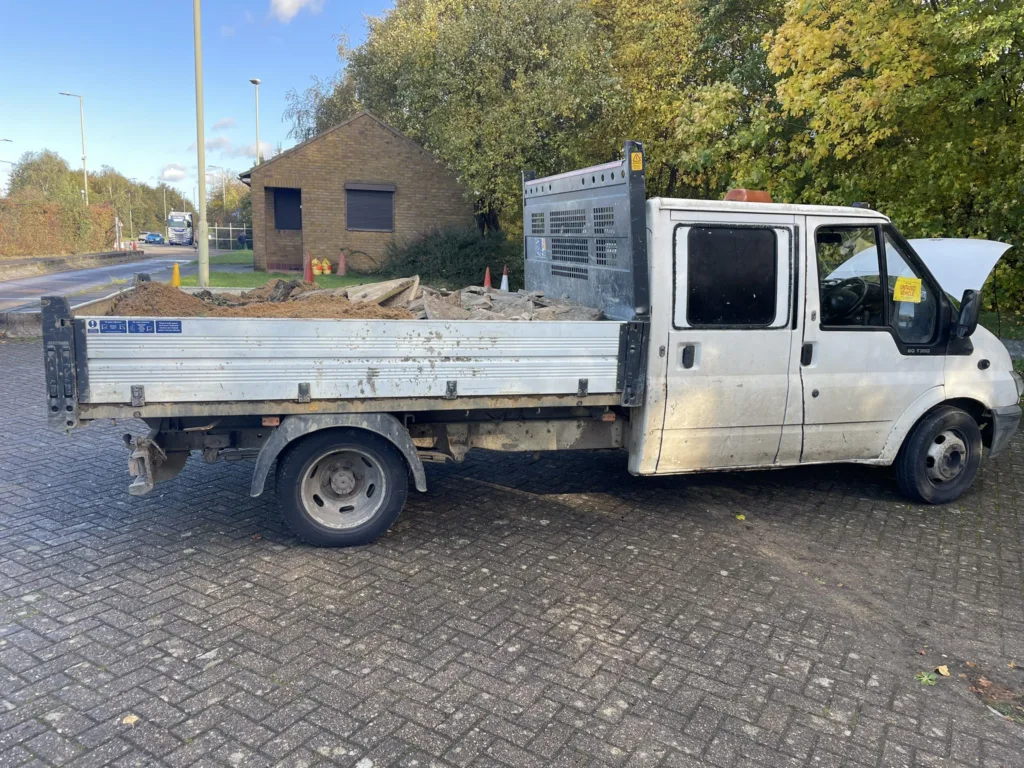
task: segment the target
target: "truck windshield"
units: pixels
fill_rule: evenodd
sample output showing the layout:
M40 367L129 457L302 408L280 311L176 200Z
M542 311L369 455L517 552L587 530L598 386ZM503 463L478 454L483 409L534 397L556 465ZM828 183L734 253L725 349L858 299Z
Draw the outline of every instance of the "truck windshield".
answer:
M181 228L186 226L186 221L184 217L171 217L169 220L169 226L177 228Z

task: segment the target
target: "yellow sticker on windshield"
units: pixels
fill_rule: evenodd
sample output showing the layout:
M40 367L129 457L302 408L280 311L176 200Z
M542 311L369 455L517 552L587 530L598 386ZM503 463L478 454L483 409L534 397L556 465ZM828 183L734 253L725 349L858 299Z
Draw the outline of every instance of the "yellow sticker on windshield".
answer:
M920 303L922 300L922 280L919 278L905 277L897 277L894 288L893 297L894 301L901 302Z

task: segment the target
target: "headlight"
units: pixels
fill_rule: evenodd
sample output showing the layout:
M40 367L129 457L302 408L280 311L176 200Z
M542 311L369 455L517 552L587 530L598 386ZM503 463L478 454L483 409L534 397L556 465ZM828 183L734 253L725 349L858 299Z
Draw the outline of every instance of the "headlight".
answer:
M1015 371L1011 371L1011 375L1014 381L1016 386L1017 392L1019 398L1024 397L1024 377L1020 374Z

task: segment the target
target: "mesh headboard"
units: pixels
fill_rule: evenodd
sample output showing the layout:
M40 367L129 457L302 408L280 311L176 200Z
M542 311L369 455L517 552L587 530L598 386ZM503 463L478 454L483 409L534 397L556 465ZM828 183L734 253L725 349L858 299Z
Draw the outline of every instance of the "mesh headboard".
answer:
M566 297L573 302L601 309L612 319L629 320L649 314L649 298L645 211L645 186L643 146L638 142L626 141L622 160L537 179L531 171L523 172L523 194L526 289L542 291L550 297Z

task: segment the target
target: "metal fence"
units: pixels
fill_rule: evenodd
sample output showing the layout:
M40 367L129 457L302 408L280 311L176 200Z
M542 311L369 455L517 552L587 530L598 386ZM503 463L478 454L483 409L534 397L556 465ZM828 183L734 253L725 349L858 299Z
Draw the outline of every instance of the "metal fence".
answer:
M209 226L209 247L224 250L252 249L252 231L251 227L227 225L229 226ZM244 236L244 243L240 240L240 236Z

